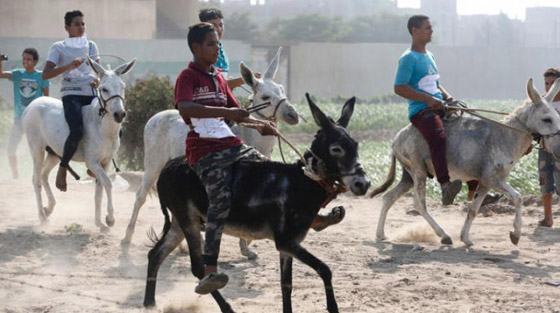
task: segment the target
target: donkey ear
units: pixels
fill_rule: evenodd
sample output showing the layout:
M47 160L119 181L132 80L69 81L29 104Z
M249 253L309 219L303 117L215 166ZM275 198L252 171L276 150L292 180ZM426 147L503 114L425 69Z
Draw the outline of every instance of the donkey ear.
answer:
M544 97L545 99L548 103L552 102L560 90L560 78L557 78L552 86Z
M341 116L337 122L337 124L338 124L343 127L346 128L353 113L356 98L354 97L353 97L346 101L346 102L343 107L342 111Z
M278 68L279 66L280 56L282 48L283 47L279 47L275 56L269 65L265 74L264 77L272 80L275 76Z
M87 60L88 64L96 74L100 77L102 77L104 74L105 76L105 69L98 63L94 61L88 56L87 55Z
M116 68L114 71L117 75L121 76L125 74L131 70L134 66L136 61L136 58L129 62L130 63L123 64Z
M313 101L310 96L309 93L306 93L306 98L310 107L311 112L314 119L317 125L323 128L329 127L331 125L331 121L329 119Z
M256 87L258 81L257 80L253 73L253 71L242 62L240 64L240 72L243 79L245 83L254 88Z
M527 83L527 93L529 97L534 105L539 105L541 102L541 97L540 95L534 86L532 77L531 79L530 77Z

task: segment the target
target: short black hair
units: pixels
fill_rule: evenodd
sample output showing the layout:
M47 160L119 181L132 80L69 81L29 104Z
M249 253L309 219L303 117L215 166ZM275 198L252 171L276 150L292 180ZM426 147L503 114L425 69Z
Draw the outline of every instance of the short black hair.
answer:
M560 70L558 69L553 68L549 68L544 72L543 76L546 77L552 76L556 78L560 78Z
M223 15L221 11L219 9L213 8L205 8L200 10L199 14L199 18L200 22L208 22L208 21L220 18L223 19Z
M419 28L421 27L423 22L430 19L429 18L429 17L425 15L414 15L410 17L408 21L407 26L409 32L412 36L412 28Z
M25 48L22 54L23 57L23 54L29 54L33 56L34 61L38 61L39 60L39 56L38 51L34 48Z
M66 26L70 26L74 17L84 17L84 14L79 10L74 10L72 11L67 11L64 17L65 23Z
M213 25L209 23L203 22L196 24L189 27L188 38L188 43L190 50L194 53L193 49L192 48L192 44L195 43L202 44L206 38L207 34L212 32L216 32L216 31Z

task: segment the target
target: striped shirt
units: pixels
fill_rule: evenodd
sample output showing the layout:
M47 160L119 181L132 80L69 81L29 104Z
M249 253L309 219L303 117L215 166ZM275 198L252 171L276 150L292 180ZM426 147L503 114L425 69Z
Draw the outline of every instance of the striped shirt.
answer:
M182 101L188 101L203 105L219 107L239 107L238 101L236 100L222 75L212 67L212 72L208 72L205 68L191 61L189 66L180 73L175 84L175 108ZM239 145L243 143L239 137L235 136L220 138L202 138L191 128L187 136L186 143L186 158L191 166L200 158L211 152L219 151ZM185 119L185 122L190 125L191 123L190 119Z

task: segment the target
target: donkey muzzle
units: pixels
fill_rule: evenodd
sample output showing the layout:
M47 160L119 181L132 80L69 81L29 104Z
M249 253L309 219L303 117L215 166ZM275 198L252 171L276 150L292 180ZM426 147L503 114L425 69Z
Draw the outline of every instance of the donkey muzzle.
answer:
M113 119L114 117L115 122L120 123L123 121L126 115L126 112L124 111L118 111L113 114Z

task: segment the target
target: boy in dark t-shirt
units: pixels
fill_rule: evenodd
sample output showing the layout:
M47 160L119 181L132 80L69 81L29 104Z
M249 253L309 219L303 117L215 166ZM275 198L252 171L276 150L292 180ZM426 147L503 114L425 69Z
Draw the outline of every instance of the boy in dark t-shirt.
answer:
M235 136L224 120L225 119L238 123L246 123L254 126L262 136L277 135L277 130L272 123L251 118L248 111L240 107L223 77L214 66L219 56L219 40L215 28L210 23L201 23L191 26L188 36L188 43L195 60L178 75L175 87L175 106L190 129L186 141L186 159L205 187L209 200L203 256L205 267L205 275L194 290L200 294L206 294L224 287L228 281L227 275L216 271L222 232L231 207L231 185L232 181L231 164L241 160L261 160L266 158L254 149L245 145L239 137Z

